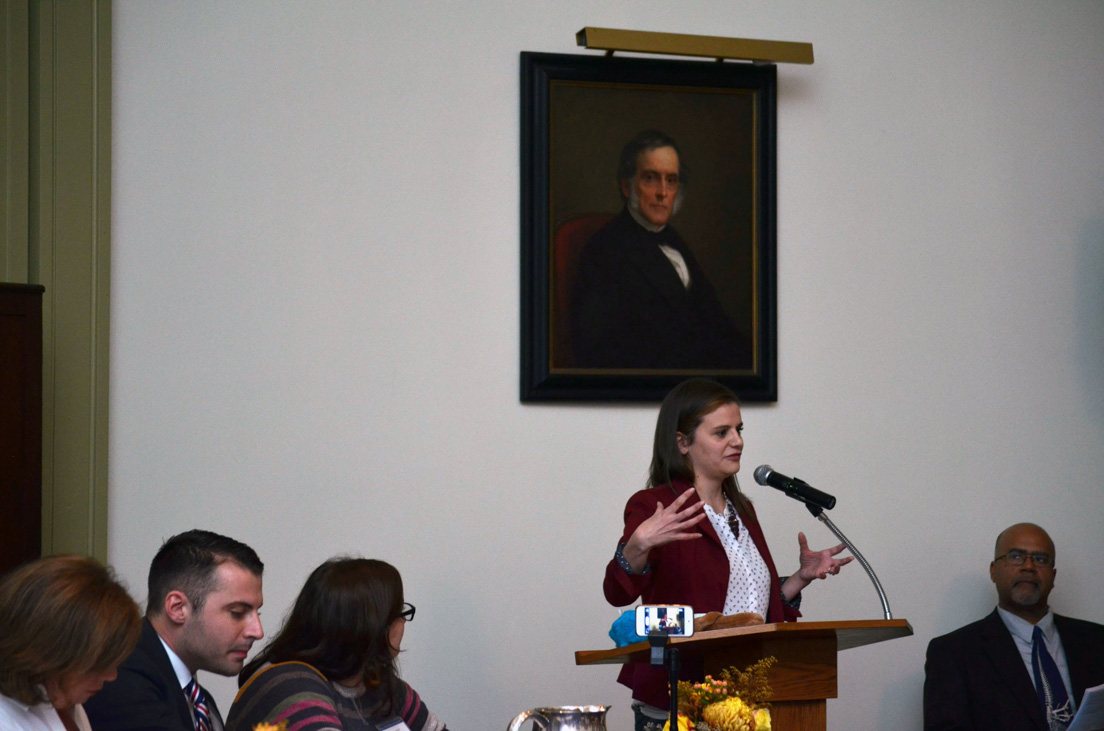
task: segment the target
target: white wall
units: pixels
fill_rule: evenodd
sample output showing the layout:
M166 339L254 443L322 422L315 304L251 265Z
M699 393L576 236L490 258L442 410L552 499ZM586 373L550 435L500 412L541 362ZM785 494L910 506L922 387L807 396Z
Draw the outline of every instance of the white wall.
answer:
M400 568L419 617L407 630L402 672L454 729L500 729L520 710L541 704L612 703L610 730L630 729L628 691L614 683L614 668L575 668L572 650L604 648L614 611L601 598L601 575L619 533L623 500L644 481L654 406L522 406L518 401L518 51L576 52L574 32L586 25L813 42L816 64L779 67L779 402L745 407L747 466L768 462L839 496L833 518L877 568L896 616L910 619L916 636L842 654L839 700L829 702L829 728L919 729L924 650L929 639L988 612L995 600L986 572L995 533L1012 521L1036 519L1056 537L1060 570L1052 604L1058 611L1104 622L1099 580L1104 464L1104 43L1102 3L788 2L169 2L116 0L110 558L140 596L148 561L164 537L200 525L253 544L267 564L265 622L272 633L311 567L335 552L386 558ZM802 507L746 478L781 570L793 569L798 529L823 546L832 538ZM878 618L881 605L858 566L806 593L807 619ZM213 684L225 709L234 684Z

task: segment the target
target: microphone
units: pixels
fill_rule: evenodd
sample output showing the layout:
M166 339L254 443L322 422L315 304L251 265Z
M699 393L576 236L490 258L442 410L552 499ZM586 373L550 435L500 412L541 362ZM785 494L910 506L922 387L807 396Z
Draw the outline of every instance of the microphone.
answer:
M830 510L834 507L836 500L833 496L815 489L801 479L788 477L773 470L771 466L763 464L756 468L754 472L754 478L758 484L765 486L771 486L784 492L789 496L807 504Z
M776 472L768 465L760 465L754 472L754 478L759 485L770 486L783 491L791 497L804 502L812 515L825 524L840 541L847 547L869 576L878 594L883 607L885 620L891 620L892 616L884 590L870 565L858 550L838 529L823 510L834 508L836 500L830 495L817 490L798 478L791 478Z

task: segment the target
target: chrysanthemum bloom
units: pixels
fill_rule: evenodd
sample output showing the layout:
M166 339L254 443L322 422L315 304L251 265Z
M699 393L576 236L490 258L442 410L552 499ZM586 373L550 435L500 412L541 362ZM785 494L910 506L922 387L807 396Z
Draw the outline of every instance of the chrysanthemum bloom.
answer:
M703 720L715 731L753 731L755 722L751 711L745 703L738 697L732 697L706 707L703 711Z

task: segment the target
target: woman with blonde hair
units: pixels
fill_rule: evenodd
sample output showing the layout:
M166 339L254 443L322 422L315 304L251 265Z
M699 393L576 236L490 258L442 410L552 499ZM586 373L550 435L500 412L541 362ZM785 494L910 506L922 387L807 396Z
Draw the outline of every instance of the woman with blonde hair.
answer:
M70 555L44 558L17 568L0 581L0 729L7 731L92 731L81 704L116 676L116 670L137 644L140 631L140 615L137 605L110 570L93 559Z

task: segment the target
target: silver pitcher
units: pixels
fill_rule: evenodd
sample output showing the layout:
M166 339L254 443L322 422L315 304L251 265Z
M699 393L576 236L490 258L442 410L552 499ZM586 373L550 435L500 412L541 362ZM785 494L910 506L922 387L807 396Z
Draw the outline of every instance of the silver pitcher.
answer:
M534 731L606 731L605 717L610 706L581 706L542 707L522 712L513 719L508 727L508 731L518 731L524 722L531 719Z

